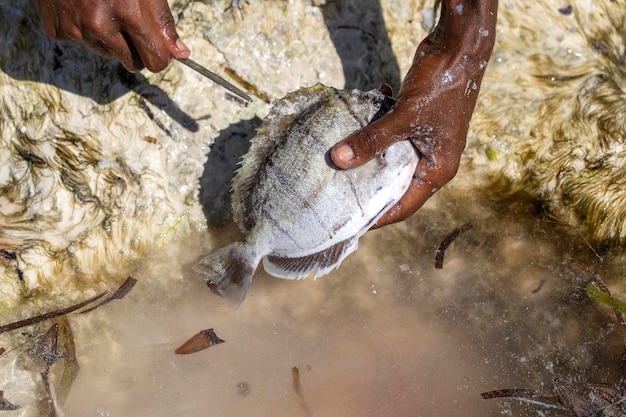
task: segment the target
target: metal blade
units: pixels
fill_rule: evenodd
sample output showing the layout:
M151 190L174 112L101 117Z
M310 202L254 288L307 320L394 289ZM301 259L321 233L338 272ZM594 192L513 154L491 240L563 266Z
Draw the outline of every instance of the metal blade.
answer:
M251 97L218 75L209 70L201 65L190 59L183 59L175 58L180 62L204 76L208 78L217 84L225 88L236 95L248 102L252 101Z

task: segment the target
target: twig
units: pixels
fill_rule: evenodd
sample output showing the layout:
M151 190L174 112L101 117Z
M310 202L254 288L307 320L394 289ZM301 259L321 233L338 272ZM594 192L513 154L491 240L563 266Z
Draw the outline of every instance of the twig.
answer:
M129 276L113 295L92 307L89 308L79 313L80 314L84 314L92 311L99 307L100 307L116 299L121 299L127 295L138 281L134 278Z
M469 222L465 224L456 228L447 236L444 239L439 246L436 252L435 259L435 268L439 269L443 269L443 262L445 253L449 245L458 237L463 233L473 227Z
M0 334L47 320L71 313L103 297L108 292L103 292L95 296L73 306L50 312L37 316L15 322L0 326Z
M307 417L314 417L314 414L312 412L305 399L300 381L300 376L298 367L292 367L292 371L293 387L299 402L305 412Z
M604 258L600 255L598 253L593 247L587 240L579 229L572 225L561 220L555 216L548 213L546 215L552 222L575 231L581 239L586 245L594 254L601 263L604 263Z

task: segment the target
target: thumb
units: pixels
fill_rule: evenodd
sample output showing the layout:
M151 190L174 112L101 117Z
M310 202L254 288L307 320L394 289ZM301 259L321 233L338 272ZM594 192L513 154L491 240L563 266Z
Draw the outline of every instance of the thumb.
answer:
M173 57L180 59L188 59L191 54L190 50L184 43L175 31L175 42L169 42L169 46L170 52Z
M333 163L341 169L348 169L363 165L382 152L394 143L404 139L409 136L399 133L397 124L393 122L394 118L387 115L347 137L334 146L330 153L331 158Z
M173 16L167 2L159 3L163 5L163 9L157 16L157 20L161 28L161 32L168 45L170 53L174 58L185 59L189 57L191 53L190 49L187 47L178 34Z

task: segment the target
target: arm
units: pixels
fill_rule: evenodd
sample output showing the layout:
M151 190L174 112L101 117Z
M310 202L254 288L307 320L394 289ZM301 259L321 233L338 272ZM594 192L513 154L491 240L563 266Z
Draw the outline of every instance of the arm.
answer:
M340 168L347 169L364 164L393 143L406 139L412 140L422 157L416 169L411 186L402 199L383 216L374 227L379 227L406 219L421 207L429 197L456 174L464 148L470 120L476 103L481 81L495 41L497 0L443 0L441 15L437 28L418 46L412 65L401 86L396 104L385 116L337 144L331 152L332 161Z
M191 53L180 39L176 31L174 20L166 0L35 0L39 16L48 35L55 39L75 41L106 57L116 57L130 71L135 72L147 67L150 71L157 72L165 68L172 57L187 58Z

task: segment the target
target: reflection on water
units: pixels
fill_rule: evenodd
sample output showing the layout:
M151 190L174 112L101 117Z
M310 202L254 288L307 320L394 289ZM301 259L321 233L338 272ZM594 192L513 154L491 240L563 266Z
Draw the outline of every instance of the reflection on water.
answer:
M127 297L73 320L81 369L64 409L67 415L124 416L131 410L136 415L169 416L360 416L455 415L484 416L537 415L540 406L518 406L514 400L481 400L480 392L504 388L532 388L552 392L552 380L557 376L576 383L618 381L621 350L620 337L612 312L589 300L584 293L588 278L582 264L595 265L595 256L576 233L536 213L532 204L524 201L494 203L476 195L459 204L454 189L443 191L409 222L369 233L362 239L359 251L347 259L339 270L320 280L283 281L258 272L246 301L236 311L224 312L215 307L216 298L203 283L179 267L181 259L188 265L202 251L203 237L188 243L136 275L140 281ZM199 330L213 328L224 343L190 355L174 355L174 350ZM453 228L468 221L474 226L450 244L441 270L433 268L436 247ZM231 225L216 232L215 248L238 237ZM292 368L297 366L307 411L293 389ZM568 415L557 409L550 415ZM614 284L607 272L606 283Z

